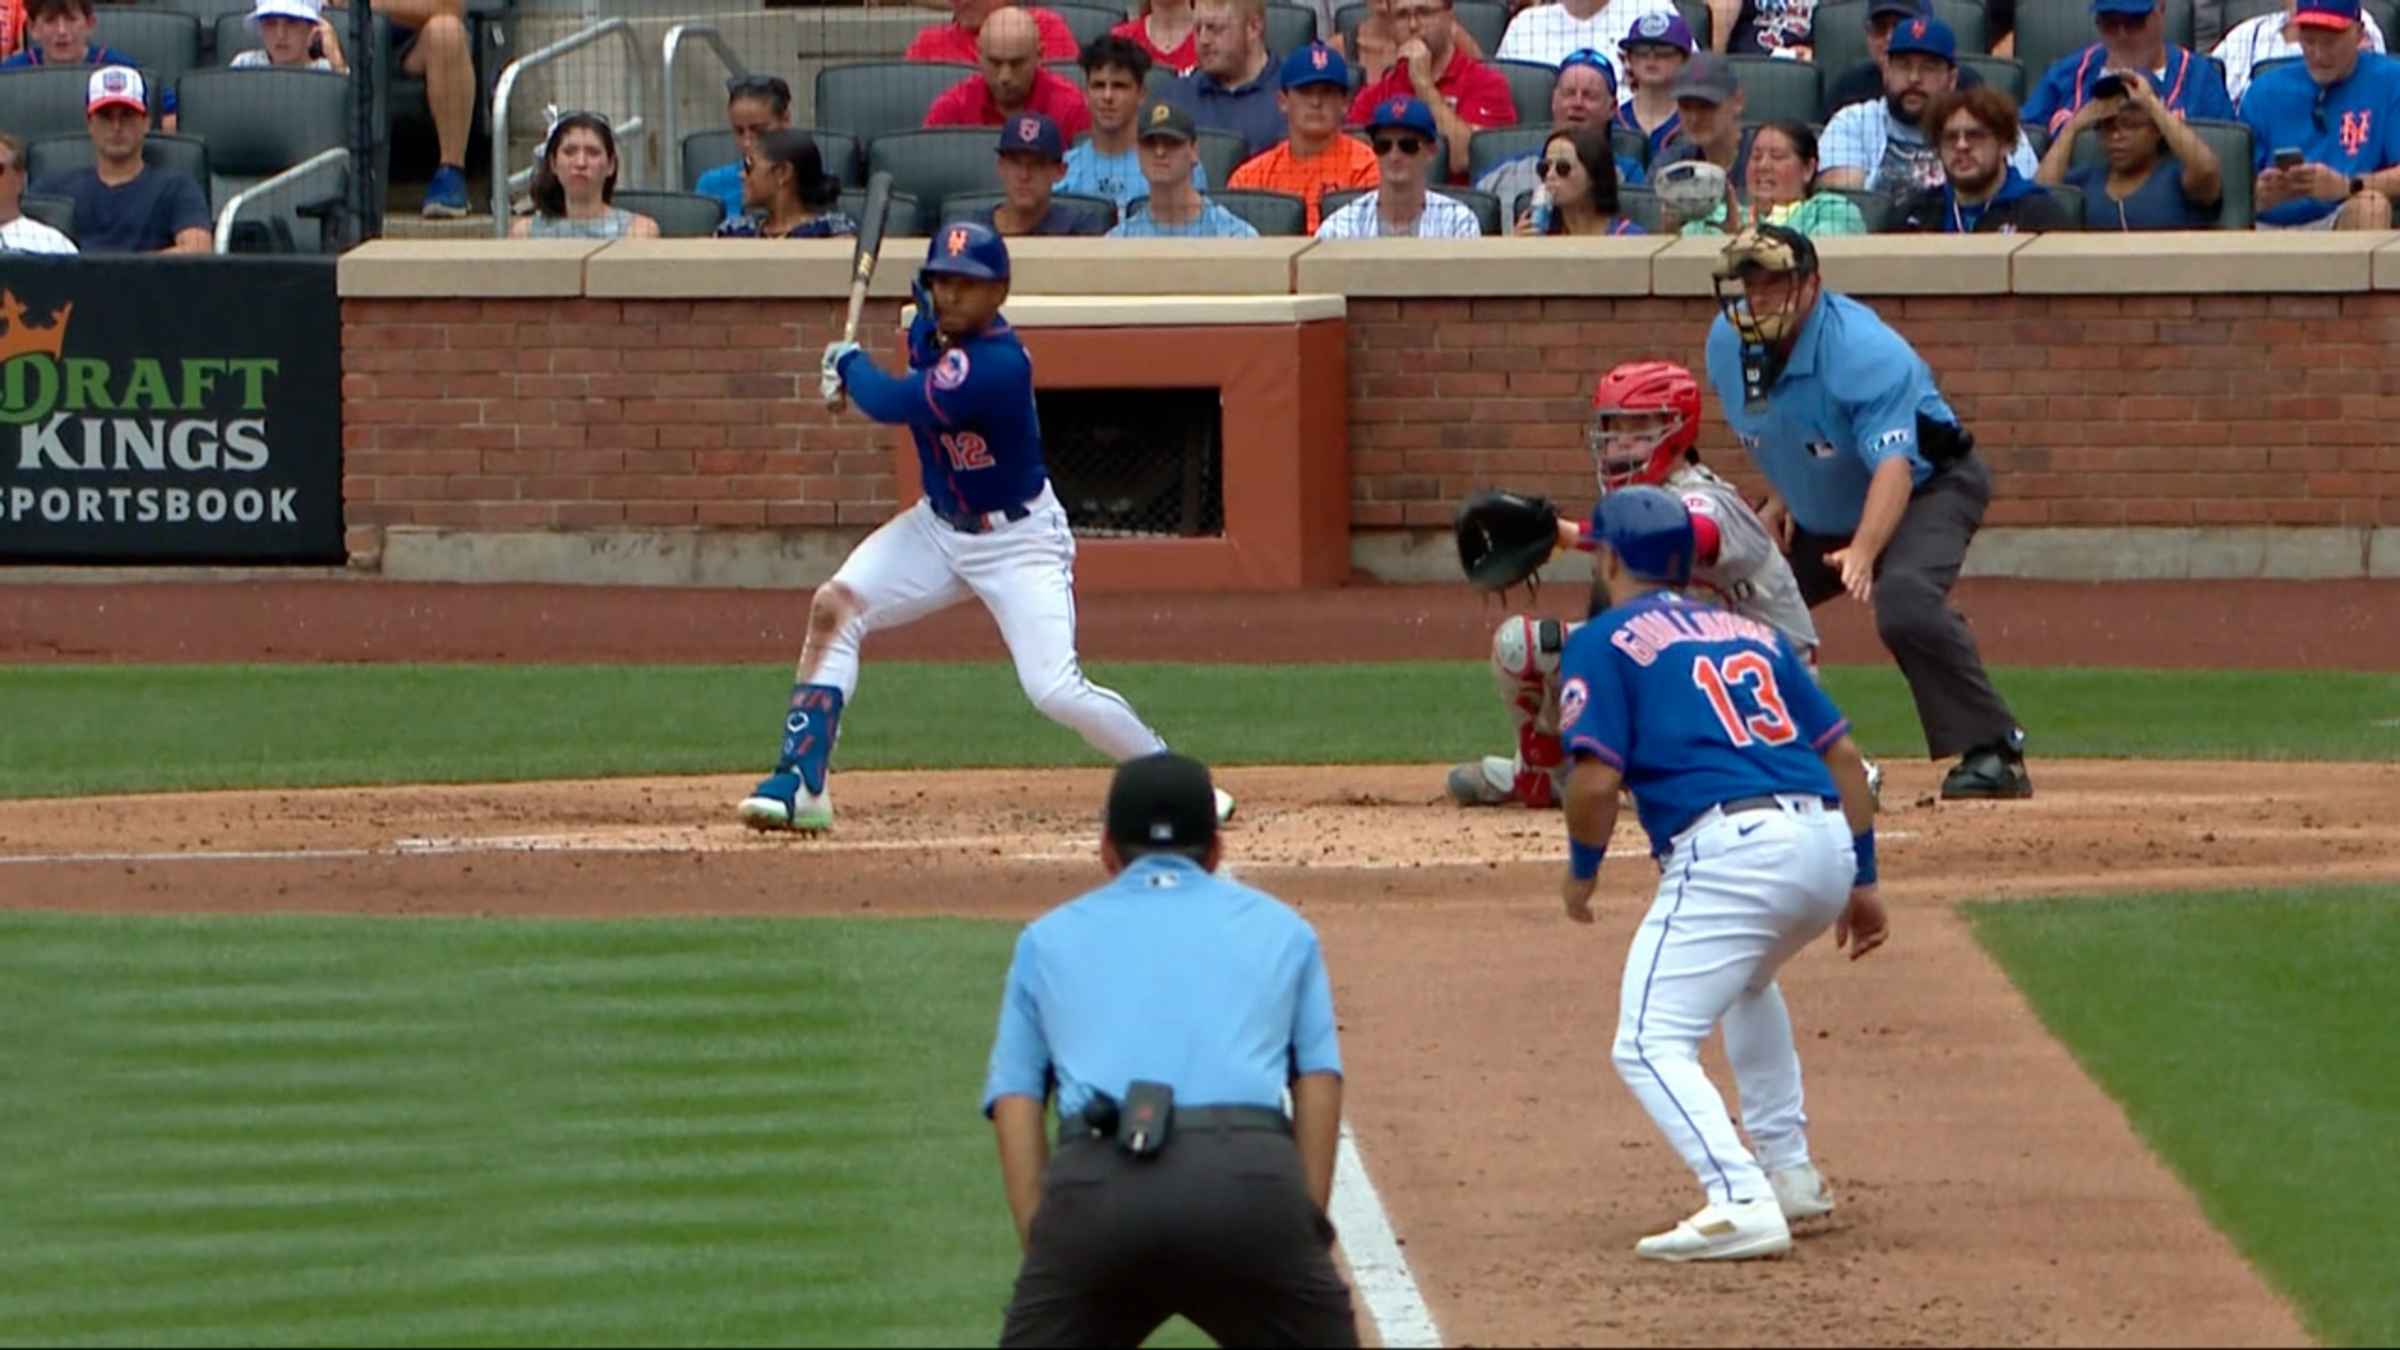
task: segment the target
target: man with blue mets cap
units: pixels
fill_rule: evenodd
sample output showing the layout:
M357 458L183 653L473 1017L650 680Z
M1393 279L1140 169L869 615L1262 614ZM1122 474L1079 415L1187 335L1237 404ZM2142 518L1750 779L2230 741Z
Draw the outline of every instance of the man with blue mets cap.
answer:
M2186 118L2231 119L2235 112L2226 91L2222 69L2213 59L2167 41L2163 0L2090 0L2098 41L2057 61L2044 73L2023 104L2022 122L2054 134L2091 98L2117 96L2125 79L2148 79L2166 109Z
M2294 16L2303 60L2260 72L2245 95L2240 117L2252 131L2255 174L2254 198L2260 229L2390 229L2393 195L2400 190L2400 60L2362 48L2359 0L2298 0Z
M1562 660L1561 728L1573 765L1567 784L1568 867L1561 888L1567 918L1592 924L1591 902L1619 810L1619 788L1629 790L1660 873L1649 910L1627 949L1613 1057L1619 1074L1702 1185L1707 1200L1688 1218L1635 1244L1638 1257L1673 1262L1770 1258L1790 1249L1792 1222L1829 1215L1835 1203L1808 1151L1799 1060L1776 971L1828 927L1854 960L1884 943L1888 926L1877 888L1873 805L1863 764L1844 719L1775 626L1686 597L1697 545L1689 512L1672 492L1642 484L1603 496L1592 518L1596 579L1609 604L1568 641ZM1697 1061L1699 1048L1720 1020L1753 1153L1736 1133L1724 1101Z
M1320 240L1391 236L1414 237L1480 237L1483 228L1471 208L1459 201L1428 189L1429 178L1438 172L1443 143L1433 113L1419 99L1395 95L1370 110L1365 125L1379 168L1379 186L1324 217L1315 235Z
M1349 68L1341 53L1320 42L1294 50L1282 63L1280 100L1290 137L1242 164L1228 177L1229 188L1276 192L1301 198L1306 205L1305 228L1312 232L1322 223L1321 201L1325 193L1375 187L1381 179L1376 158L1369 146L1341 133L1348 100Z

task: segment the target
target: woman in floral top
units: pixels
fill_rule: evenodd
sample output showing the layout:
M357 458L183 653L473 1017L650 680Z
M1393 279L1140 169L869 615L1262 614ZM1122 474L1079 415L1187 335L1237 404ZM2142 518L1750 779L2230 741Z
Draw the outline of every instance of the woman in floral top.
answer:
M761 238L825 238L854 236L858 228L855 219L835 209L842 188L838 179L824 172L820 153L812 137L800 130L784 129L764 133L743 162L742 193L747 214L718 226L718 237Z

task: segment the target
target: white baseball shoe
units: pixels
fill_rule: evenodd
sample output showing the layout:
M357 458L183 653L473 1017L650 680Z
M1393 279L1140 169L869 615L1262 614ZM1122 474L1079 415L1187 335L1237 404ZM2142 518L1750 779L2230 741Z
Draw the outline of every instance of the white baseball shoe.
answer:
M1712 1202L1668 1231L1646 1237L1636 1243L1637 1257L1673 1262L1756 1259L1780 1256L1791 1248L1790 1229L1775 1198L1758 1199L1720 1204Z
M1767 1176L1781 1211L1788 1224L1830 1215L1835 1207L1835 1199L1814 1164L1805 1163L1792 1168L1768 1171Z
M1230 821L1236 810L1236 800L1222 788L1213 788L1214 803L1218 825L1222 825Z
M1468 807L1505 805L1514 801L1515 761L1511 757L1485 756L1478 761L1454 766L1447 775L1446 790L1455 804Z
M778 772L762 780L740 804L738 810L742 823L750 828L763 831L781 830L820 834L831 828L834 819L829 797L830 783L825 792L810 792L796 773Z

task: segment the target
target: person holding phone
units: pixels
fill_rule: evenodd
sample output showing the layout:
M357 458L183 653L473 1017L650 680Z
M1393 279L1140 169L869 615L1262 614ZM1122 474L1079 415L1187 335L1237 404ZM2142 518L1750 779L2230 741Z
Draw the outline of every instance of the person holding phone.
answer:
M2254 197L2260 229L2377 230L2391 228L2393 194L2400 191L2400 75L2400 60L2364 49L2359 0L2298 0L2295 15L2303 61L2259 74L2244 99L2240 117L2251 128L2255 153Z
M2023 102L2022 120L2057 137L2074 114L2098 95L2100 82L2138 74L2153 85L2165 106L2182 117L2229 120L2235 115L2221 69L2213 59L2166 40L2164 0L2091 0L2098 41L2060 59L2045 72Z
M2147 81L2115 79L2113 85L2104 81L2095 98L2078 110L2045 154L2035 178L2043 185L2073 185L2084 195L2086 229L2151 230L2209 229L2215 225L2222 194L2221 166L2215 151L2161 102ZM2098 137L2103 162L2080 169L2071 168L2078 137L2087 131Z

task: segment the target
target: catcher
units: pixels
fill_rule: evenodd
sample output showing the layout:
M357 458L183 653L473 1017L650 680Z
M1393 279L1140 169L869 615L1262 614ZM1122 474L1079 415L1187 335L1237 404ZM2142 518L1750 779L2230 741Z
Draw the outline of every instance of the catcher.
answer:
M1669 361L1622 364L1603 375L1595 389L1587 435L1601 495L1635 484L1658 485L1678 495L1692 514L1697 552L1689 589L1728 609L1781 629L1813 668L1819 638L1791 570L1762 522L1733 487L1702 464L1696 446L1701 407L1699 385L1690 370ZM1448 775L1447 792L1461 806L1558 806L1569 766L1559 735L1559 661L1568 636L1581 624L1514 613L1500 623L1493 641L1494 677L1517 730L1517 753L1455 766ZM1455 522L1461 566L1478 589L1500 593L1525 582L1559 549L1590 550L1582 530L1543 498L1488 491L1469 500ZM1880 789L1881 772L1869 763L1870 789Z

